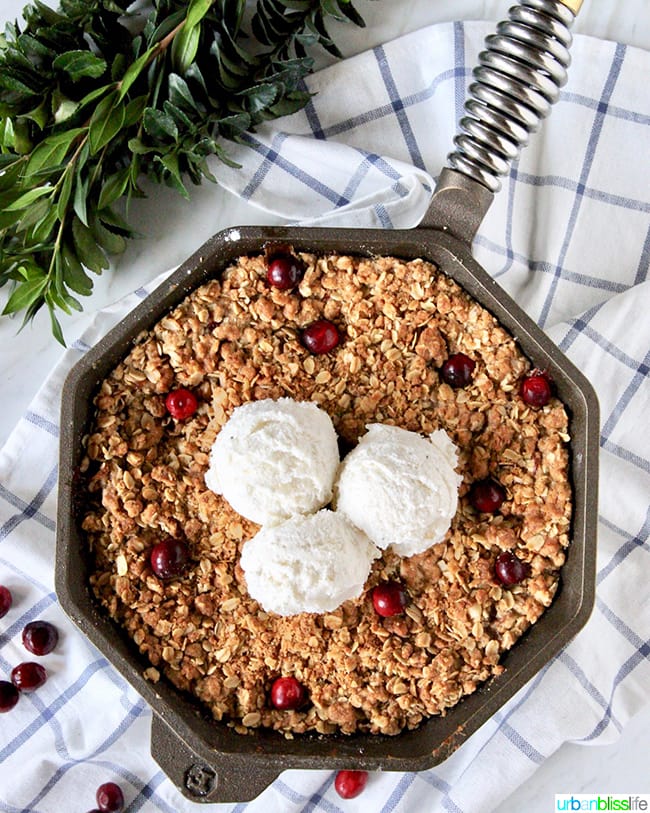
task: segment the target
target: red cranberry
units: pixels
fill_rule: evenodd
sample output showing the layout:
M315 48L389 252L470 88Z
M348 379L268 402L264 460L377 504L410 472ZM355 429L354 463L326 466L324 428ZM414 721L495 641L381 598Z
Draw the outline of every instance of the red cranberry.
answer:
M552 395L552 390L550 378L547 374L539 370L534 370L529 375L524 378L521 384L520 391L521 398L527 405L540 408L548 404Z
M401 614L407 606L407 595L403 586L398 582L386 582L380 584L372 590L372 599L375 610L381 617L389 617Z
M515 554L510 551L505 551L500 553L495 562L495 573L499 582L505 586L509 586L517 584L524 580L530 573L530 568L529 564L519 559Z
M19 691L11 682L2 680L0 682L0 713L4 713L10 711L17 704L19 697Z
M275 287L281 290L288 290L294 288L303 276L303 268L297 259L290 255L277 255L269 260L267 271L267 280L271 286Z
M28 623L24 628L22 634L22 640L25 648L33 654L38 656L42 656L50 653L55 647L58 641L58 632L55 626L47 621L38 620Z
M286 710L297 709L304 703L306 695L304 688L296 678L291 676L277 678L273 683L271 689L271 702L274 707L281 710Z
M169 537L157 543L153 548L150 555L150 562L153 572L161 579L171 579L181 575L189 559L189 552L186 544L182 541Z
M25 662L14 667L11 673L11 681L17 689L23 692L31 692L41 687L46 682L47 676L46 670L40 664L33 662Z
M340 343L340 336L338 330L334 324L325 319L321 319L314 322L304 329L301 336L301 340L304 346L313 354L324 354L335 348Z
M177 420L185 420L191 417L196 411L198 407L198 402L196 397L192 392L185 388L178 388L167 395L165 402L166 407L169 413Z
M453 388L462 388L468 386L471 382L474 369L476 365L475 361L465 354L460 352L450 356L443 364L441 370L441 375L444 381Z
M478 511L482 513L493 513L498 511L507 496L504 488L501 484L489 478L484 480L475 482L471 487L469 494L469 500L472 506Z
M121 813L124 808L124 797L121 789L116 783L108 782L99 786L96 793L96 799L99 810L103 813Z
M0 618L4 617L9 610L12 604L12 595L10 591L6 586L0 585Z
M337 792L341 798L346 799L356 798L364 789L367 783L368 777L368 772L361 770L342 770L337 772L334 785Z

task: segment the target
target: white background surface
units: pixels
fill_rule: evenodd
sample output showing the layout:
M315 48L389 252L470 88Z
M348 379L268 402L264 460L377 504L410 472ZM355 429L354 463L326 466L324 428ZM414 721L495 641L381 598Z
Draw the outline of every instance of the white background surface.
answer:
M180 263L214 233L227 226L277 223L277 219L244 203L224 191L216 205L201 206L201 200L213 199L213 190L200 188L193 190L190 204L169 190L155 188L148 200L138 201L132 212L132 223L145 237L133 242L111 270L98 280L93 296L83 303L87 314L63 320L64 333L70 342L80 333L89 314L154 278L157 274ZM650 793L650 707L632 721L616 744L606 746L565 745L538 770L532 779L499 807L499 813L546 813L553 810L555 793ZM455 19L498 19L506 16L509 0L380 0L356 0L355 4L368 23L363 32L350 26L332 33L347 56L431 23ZM0 318L0 377L2 397L2 419L0 423L0 446L5 440L63 351L51 337L48 317L44 313L17 335L20 322ZM586 0L574 30L579 33L615 40L650 50L650 0ZM18 18L23 6L23 0L0 0L0 24ZM648 93L647 78L639 77L639 93ZM0 310L6 298L6 292L0 291Z

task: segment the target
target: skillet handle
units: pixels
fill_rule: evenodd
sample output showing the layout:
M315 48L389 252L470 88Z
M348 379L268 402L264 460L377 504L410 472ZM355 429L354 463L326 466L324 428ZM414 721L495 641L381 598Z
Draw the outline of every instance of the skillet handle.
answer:
M572 38L570 29L583 0L522 0L509 10L508 19L498 24L495 34L488 36L473 75L475 81L469 87L469 98L464 105L466 114L459 122L459 132L454 139L455 150L448 156L446 169L441 173L430 205L421 225L446 230L470 245L494 195L501 187L500 176L505 175L525 144L559 97L561 87L566 83Z
M247 802L258 796L275 780L284 769L281 756L270 759L259 753L256 760L251 752L240 754L219 753L202 744L197 752L154 711L151 726L151 755L182 794L192 802L205 804Z

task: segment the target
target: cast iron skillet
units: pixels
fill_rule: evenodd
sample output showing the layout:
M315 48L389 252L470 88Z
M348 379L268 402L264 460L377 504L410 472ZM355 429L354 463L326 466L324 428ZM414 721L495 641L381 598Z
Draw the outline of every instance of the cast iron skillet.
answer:
M393 231L249 227L225 230L209 240L79 362L66 379L62 403L56 573L56 589L62 608L152 707L152 756L187 797L202 802L246 801L255 797L286 768L418 771L444 760L563 648L589 618L594 602L597 501L598 403L589 382L473 259L470 245L510 162L557 95L568 64L569 28L582 0L522 0L488 40L475 75L456 147L440 177L429 209L418 229ZM542 617L503 659L505 674L492 679L441 717L430 718L417 729L392 737L372 735L342 736L303 735L291 740L265 729L244 737L210 718L198 703L163 680L154 685L142 676L148 664L135 646L98 606L89 589L90 563L75 507L75 473L83 454L82 440L93 415L92 399L99 383L127 353L142 330L147 330L197 286L218 275L238 256L261 252L267 242L290 243L296 251L423 258L434 263L491 312L513 334L535 366L548 370L569 410L574 498L571 545L556 600Z

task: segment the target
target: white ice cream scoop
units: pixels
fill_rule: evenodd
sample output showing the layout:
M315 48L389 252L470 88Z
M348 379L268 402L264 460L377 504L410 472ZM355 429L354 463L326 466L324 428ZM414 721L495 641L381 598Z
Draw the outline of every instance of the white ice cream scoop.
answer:
M219 432L211 450L209 468L205 476L206 485L214 492L223 496L239 514L259 524L277 523L293 515L314 512L331 501L333 482L339 462L337 436L329 415L312 402L299 402L289 398L248 402L236 408Z
M263 527L255 537L245 543L240 560L250 596L258 601L265 611L285 616L306 612L320 613L333 611L345 601L359 596L369 575L373 559L380 557L380 552L371 541L342 514L325 509L307 516L297 515L277 525Z
M443 539L457 510L459 488L462 478L455 470L457 455L456 446L442 429L426 437L392 425L371 424L357 446L343 460L334 490L336 512L342 512L381 549L391 548L399 555L408 557L420 553Z

